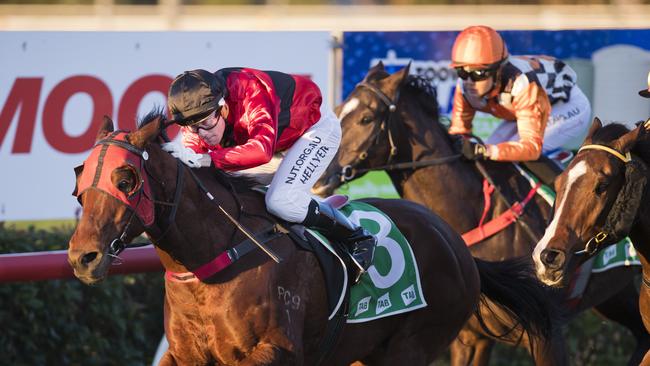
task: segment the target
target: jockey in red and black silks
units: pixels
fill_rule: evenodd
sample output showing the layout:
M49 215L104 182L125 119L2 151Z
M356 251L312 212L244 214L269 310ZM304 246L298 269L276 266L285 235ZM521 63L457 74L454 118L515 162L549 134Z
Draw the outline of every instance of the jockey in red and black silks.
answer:
M243 175L253 177L261 183L269 185L265 200L268 211L284 220L319 229L332 238L347 244L360 271L364 271L371 265L376 239L363 229L353 224L337 210L312 196L311 189L337 152L341 137L340 122L331 109L323 105L321 92L317 85L307 77L247 68L226 68L213 73L201 69L184 72L176 77L168 92L168 108L177 124L182 126L182 147L171 143L162 147L191 167L214 166L236 176Z

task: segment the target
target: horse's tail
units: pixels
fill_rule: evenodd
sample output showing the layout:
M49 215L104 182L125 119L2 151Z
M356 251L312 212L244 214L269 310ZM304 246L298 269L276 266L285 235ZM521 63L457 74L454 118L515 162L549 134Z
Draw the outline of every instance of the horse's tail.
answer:
M481 298L475 314L483 330L489 335L496 338L504 338L520 325L528 334L531 341L535 338L540 337L547 339L551 337L554 331L554 326L559 323L560 311L556 304L540 282L535 277L531 261L524 257L497 262L489 262L474 258L479 272L481 284ZM505 325L506 331L501 331L497 334L487 326L480 312L487 309L492 313ZM504 315L499 316L490 306L486 298L500 306L498 310L503 311L508 319L504 319Z

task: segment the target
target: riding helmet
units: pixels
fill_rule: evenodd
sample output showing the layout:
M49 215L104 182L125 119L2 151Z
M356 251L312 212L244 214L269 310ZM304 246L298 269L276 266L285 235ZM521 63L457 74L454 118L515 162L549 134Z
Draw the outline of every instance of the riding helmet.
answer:
M457 37L453 46L451 55L452 61L450 67L454 68L459 67L475 67L479 68L488 67L500 63L508 57L508 50L501 36L493 28L486 26L471 26L464 29Z
M187 126L197 122L206 117L219 107L219 102L224 96L224 83L214 74L208 71L200 69L186 71L176 77L173 81L169 89L168 96L168 108L175 122L182 126Z

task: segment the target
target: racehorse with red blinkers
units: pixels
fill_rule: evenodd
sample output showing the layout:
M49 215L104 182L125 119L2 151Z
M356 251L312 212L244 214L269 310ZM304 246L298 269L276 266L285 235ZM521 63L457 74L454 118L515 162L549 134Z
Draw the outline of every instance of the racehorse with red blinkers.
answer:
M113 122L106 117L95 146L81 168L77 168L77 195L84 212L69 243L68 257L76 277L88 284L95 284L105 278L112 262L132 239L144 232L153 242L167 271L165 299L165 327L170 346L160 364L281 365L316 365L346 365L356 361L374 365L427 365L444 351L483 297L505 305L531 332L550 333L549 308L542 302L530 267L516 263L488 263L472 258L460 237L443 221L424 207L410 201L372 199L365 201L388 214L408 240L419 265L422 290L429 304L424 308L362 323L348 323L342 328L337 345L326 356L319 345L325 335L328 314L323 275L314 254L299 248L291 238L279 230L266 237L265 245L283 260L278 264L250 243L251 237L261 238L260 230L276 224L276 220L266 212L262 195L252 190L247 182L211 168L189 169L160 148L161 132L166 124L163 115L154 113L134 132L113 131ZM292 294L289 303L279 292ZM253 234L244 228L254 228L259 234Z

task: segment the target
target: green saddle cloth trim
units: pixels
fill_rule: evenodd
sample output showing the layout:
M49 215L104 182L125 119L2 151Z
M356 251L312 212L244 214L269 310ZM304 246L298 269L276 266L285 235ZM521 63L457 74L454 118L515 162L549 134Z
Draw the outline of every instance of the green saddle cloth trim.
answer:
M634 248L632 241L627 237L617 243L606 248L598 252L594 258L592 273L603 272L610 269L621 266L627 266L642 265ZM547 201L551 205L553 204L556 194L552 188L542 184L537 193ZM517 164L515 164L520 173L530 182L531 186L535 186L539 181L536 176Z
M427 306L421 286L417 263L409 243L390 218L375 207L365 203L356 201L349 201L341 210L353 223L361 225L378 238L373 265L361 277L359 282L352 287L350 293L350 306L347 323L359 323L412 311ZM307 229L327 247L331 250L331 246L328 239L318 232Z

